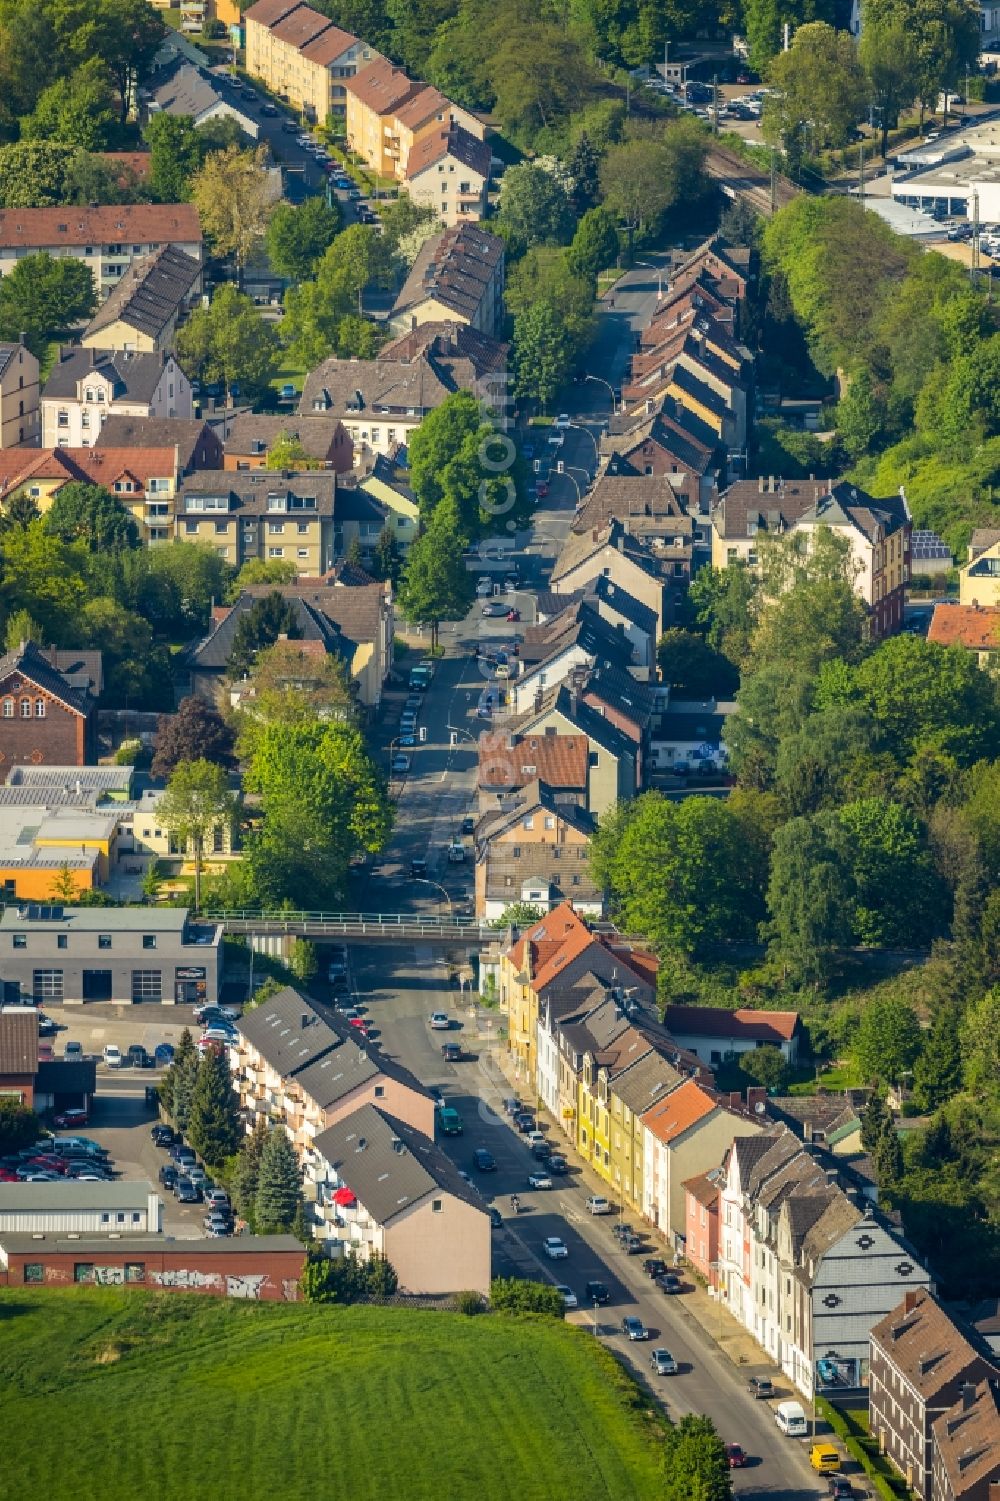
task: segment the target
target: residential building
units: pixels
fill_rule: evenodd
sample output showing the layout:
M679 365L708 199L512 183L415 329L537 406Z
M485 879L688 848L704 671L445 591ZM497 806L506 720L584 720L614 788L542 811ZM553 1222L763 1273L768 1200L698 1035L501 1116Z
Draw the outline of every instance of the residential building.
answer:
M87 207L71 205L39 208L11 208L0 210L0 276L7 274L22 257L43 251L55 257L70 256L85 261L92 271L97 297L100 302L113 290L134 258L147 256L168 243L198 261L202 261L203 239L197 210L190 204L122 204Z
M712 512L712 566L722 569L739 562L755 569L759 564L758 538L762 536L781 536L789 532L829 489L828 480L787 480L773 475L756 479L740 480L730 485L719 498Z
M514 714L522 714L538 706L547 690L557 686L570 678L575 668L588 668L598 661L608 658L623 657L627 666L632 655L626 637L602 619L585 599L570 606L541 625L526 626L516 666L521 670L509 687Z
M96 700L102 685L99 654L61 653L45 652L30 641L22 643L0 659L0 771L7 773L17 764L79 766L96 759Z
M349 1117L364 1105L376 1105L431 1138L434 1130L434 1100L414 1076L379 1051L334 1014L322 1017L311 998L289 986L240 1018L238 1044L230 1053L234 1082L251 1132L258 1117L283 1125L304 1168L307 1200L318 1203L317 1186L325 1181L326 1172L316 1142L324 1131Z
M470 390L489 413L502 418L507 410L507 393L509 344L474 329L470 324L453 318L441 321L424 321L398 336L380 350L379 359L410 363L422 356L450 389Z
M669 555L675 576L690 581L691 562L695 531L694 515L698 508L697 489L678 477L662 473L658 475L611 474L606 470L596 480L593 488L574 518L573 531L581 533L601 529L614 520L618 520L627 532Z
M529 736L484 730L479 737L479 760L478 785L480 813L489 813L501 809L536 779L550 788L561 806L575 805L586 808L587 799L589 742L583 735L562 735L555 732Z
M519 718L511 727L520 737L535 738L550 734L586 737L588 744L588 772L586 805L590 813L598 818L617 804L635 796L638 787L636 745L629 737L584 700L578 691L565 683L545 692L540 705Z
M0 998L4 1003L0 1018L0 1097L35 1110L37 1114L74 1107L88 1108L96 1088L96 1060L91 1058L77 1060L51 1057L51 1044L38 1042L38 1012L33 1006L21 1005L18 995L7 996L8 987L0 979ZM8 988L12 992L17 988L12 985Z
M151 1183L140 1181L0 1183L0 1235L110 1235L161 1231L163 1204Z
M95 1239L93 1233L3 1234L0 1238L0 1287L63 1287L75 1285L137 1286L160 1292L185 1292L271 1302L297 1302L301 1296L299 1286L307 1255L301 1241L290 1235L179 1239L158 1235L117 1232Z
M385 61L375 48L337 27L329 19L296 0L260 0L242 15L246 34L246 67L249 74L262 80L272 92L283 98L312 121L325 124L332 115L344 116L346 104L345 81L373 62Z
M77 347L63 347L41 394L42 447L93 447L108 416L118 414L139 417L193 417L193 404L190 381L171 353L136 353Z
M688 1062L681 1059L659 1027L653 1027L653 1016L639 1017L633 1009L630 1021L639 1021L639 1033L647 1049L625 1066L608 1074L607 1084L610 1124L609 1132L611 1181L621 1203L642 1214L647 1191L646 1180L645 1119L660 1103L682 1087ZM598 1098L601 1091L601 1077L598 1073Z
M450 226L463 221L475 221L486 217L492 155L490 146L463 126L452 120L438 130L426 133L415 142L406 161L405 180L410 195L416 203L432 207L443 223Z
M0 342L0 451L17 445L38 443L40 434L39 389L39 361L23 342L12 343Z
M180 59L168 70L161 70L152 78L145 105L150 119L160 112L190 119L196 129L212 121L233 120L248 139L257 140L260 130L259 123L252 113L241 108L233 91L225 88L218 77L184 59Z
M504 325L505 262L503 241L476 225L461 222L424 242L390 312L391 322L401 334L428 322L460 322L482 334L496 339Z
M674 611L674 597L685 593L690 571L690 554L680 553L677 572L667 551L656 551L641 539L629 533L620 520L612 520L606 526L593 528L584 533L571 532L566 538L550 574L550 588L567 594L593 583L603 575L655 613L657 640L672 622Z
M316 1207L320 1236L365 1261L381 1255L393 1266L403 1292L433 1296L470 1289L488 1297L492 1273L490 1220L485 1202L426 1133L381 1107L368 1103L349 1114L315 1138L315 1155L326 1170Z
M223 468L223 444L216 430L208 423L199 418L161 417L139 417L110 413L102 424L93 448L99 450L107 447L121 449L170 447L175 449L177 473L184 478L199 470L217 470Z
M927 636L928 640L946 646L956 645L976 654L977 663L982 669L995 672L1000 666L1000 605L984 607L948 603L935 605Z
M157 353L172 350L179 321L200 294L202 275L201 261L168 244L148 256L134 260L79 337L83 346L124 352Z
M476 828L475 902L476 915L487 922L501 917L510 905L524 903L548 912L566 902L583 915L598 918L604 915L604 893L591 876L589 862L591 839L596 826L590 815L576 803L560 801L553 789L537 778L495 812L483 815Z
M0 497L8 501L20 493L33 500L43 516L66 484L97 484L111 491L128 509L137 523L140 538L148 544L173 540L174 497L181 475L177 446L113 449L109 444L98 448L61 446L56 448L13 450L0 454Z
M751 1112L733 1108L728 1099L695 1079L688 1079L643 1113L643 1214L677 1250L683 1250L687 1219L685 1179L718 1166L723 1154L735 1138L760 1134L761 1121ZM756 1103L764 1103L767 1094L760 1090Z
M222 965L221 926L193 918L187 909L94 908L27 904L7 907L0 918L0 972L7 983L19 986L21 996L56 1004L88 1002L188 1004L218 1001Z
M671 485L688 497L688 508L691 515L708 516L718 496L719 477L725 467L725 455L713 432L699 424L694 416L665 398L652 414L631 415L624 413L613 415L607 432L600 440L600 455L608 475L670 476Z
M392 536L402 558L406 557L412 544L419 534L420 516L419 506L415 496L404 478L406 471L397 467L394 453L376 456L371 472L360 481L360 488L386 510L385 526Z
M335 471L286 471L254 470L245 472L199 473L184 481L176 501L175 536L180 540L207 543L236 569L251 558L294 562L298 573L315 576L329 568L338 554L336 517L345 502Z
M695 1175L682 1183L685 1199L684 1249L687 1262L705 1281L708 1287L714 1291L718 1286L719 1231L719 1188L720 1168L713 1168Z
M991 1377L975 1386L967 1385L955 1406L936 1422L933 1431L933 1467L931 1501L1000 1501L1000 1380Z
M1000 531L978 529L973 532L969 550L969 561L959 572L959 602L964 607L1000 608Z
M769 1126L756 1137L736 1137L726 1155L720 1197L720 1286L728 1309L807 1399L819 1388L863 1386L868 1380L870 1330L897 1305L907 1290L930 1285L930 1277L895 1227L862 1192L861 1181L846 1163L804 1143L784 1124Z
M248 412L237 416L227 424L224 437L225 455L222 467L228 471L243 471L267 468L270 451L276 443L287 441L301 446L304 455L311 461L310 468L332 469L339 473L349 473L354 466L353 443L341 420L332 414L313 413L283 417Z
M676 699L671 701L656 717L650 749L650 768L668 774L685 775L694 770L725 773L728 762L728 750L724 738L725 721L736 711L736 700L711 700L700 702Z
M364 68L346 82L346 134L349 147L360 154L372 170L382 176L394 176L401 181L407 181L407 164L416 151L419 162L421 143L427 135L436 137L458 124L475 139L483 140L485 132L482 123L473 115L450 101L434 87L408 78L404 71L382 58Z
M797 1062L801 1030L799 1013L755 1010L747 1008L725 1009L712 1007L668 1004L664 1013L664 1024L679 1044L713 1067L738 1058L741 1054L765 1046L778 1047L787 1063Z
M970 1330L967 1334L945 1311L927 1287L907 1291L900 1305L872 1328L869 1374L869 1427L880 1448L903 1477L908 1488L926 1501L931 1499L933 1458L933 1427L961 1398L964 1388L1000 1374L988 1350Z

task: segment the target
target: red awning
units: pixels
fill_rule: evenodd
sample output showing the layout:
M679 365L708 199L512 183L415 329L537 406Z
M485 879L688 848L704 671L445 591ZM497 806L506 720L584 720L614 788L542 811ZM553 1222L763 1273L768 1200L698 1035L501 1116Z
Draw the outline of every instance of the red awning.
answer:
M356 1196L348 1187L341 1187L336 1190L333 1195L333 1201L337 1206L348 1207L353 1206L356 1202Z

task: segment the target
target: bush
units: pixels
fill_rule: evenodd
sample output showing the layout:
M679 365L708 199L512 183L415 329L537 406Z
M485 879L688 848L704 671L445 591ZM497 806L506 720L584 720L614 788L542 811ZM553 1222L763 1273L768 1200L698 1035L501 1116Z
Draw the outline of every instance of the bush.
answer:
M115 765L134 765L139 758L142 748L140 739L130 739L122 742L115 753Z
M486 1312L486 1302L480 1293L471 1290L467 1290L458 1293L455 1298L455 1311L470 1317Z
M492 1279L490 1300L493 1311L515 1314L538 1314L559 1318L564 1318L565 1306L563 1298L554 1285L524 1280L514 1277L509 1278L500 1277Z

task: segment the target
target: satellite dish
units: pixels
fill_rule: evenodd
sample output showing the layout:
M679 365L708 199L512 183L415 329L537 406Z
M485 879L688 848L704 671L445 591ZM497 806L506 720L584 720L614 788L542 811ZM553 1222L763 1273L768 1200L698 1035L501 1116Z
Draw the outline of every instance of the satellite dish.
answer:
M758 1101L754 1107L756 1115L763 1115L766 1111L766 1105L764 1101Z

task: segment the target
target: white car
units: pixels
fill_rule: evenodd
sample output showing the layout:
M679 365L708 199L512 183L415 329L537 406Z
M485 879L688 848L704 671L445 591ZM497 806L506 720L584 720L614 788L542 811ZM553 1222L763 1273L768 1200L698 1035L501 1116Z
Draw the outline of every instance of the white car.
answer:
M451 1022L449 1015L446 1012L436 1011L429 1017L429 1024L432 1030L450 1030Z
M552 1189L552 1180L550 1175L546 1172L540 1170L529 1173L527 1182L530 1188L538 1190L548 1189Z
M464 863L466 858L466 852L464 844L459 840L453 840L448 849L448 861L451 863Z
M568 1249L562 1239L554 1236L544 1238L542 1249L548 1258L556 1260L568 1258Z
M477 580L476 591L477 597L487 597L493 594L493 580L488 576L482 576Z
M571 426L571 419L569 414L565 413L560 413L555 419L554 426L558 429L565 430Z
M556 429L548 436L548 444L557 450L563 447L565 440L565 432L560 429Z
M609 1200L603 1196L596 1195L588 1198L586 1202L586 1207L591 1215L603 1215L612 1213L612 1206Z
M122 1066L122 1054L120 1048L114 1044L107 1044L103 1050L103 1062L106 1068L117 1069Z
M573 1309L578 1307L578 1300L572 1289L565 1285L560 1284L556 1284L556 1290L562 1295L565 1309Z

